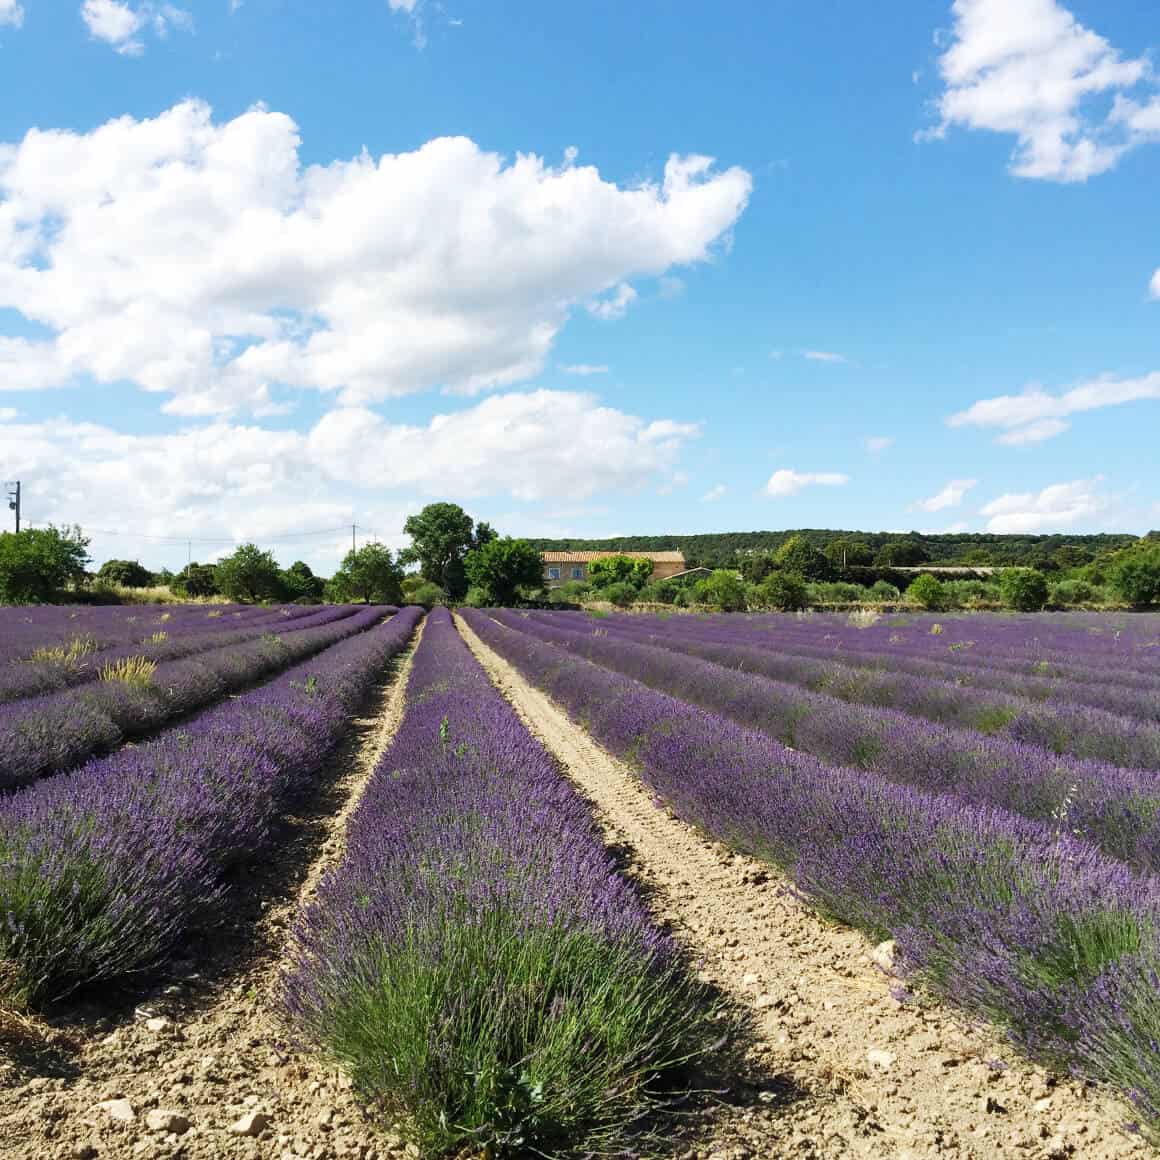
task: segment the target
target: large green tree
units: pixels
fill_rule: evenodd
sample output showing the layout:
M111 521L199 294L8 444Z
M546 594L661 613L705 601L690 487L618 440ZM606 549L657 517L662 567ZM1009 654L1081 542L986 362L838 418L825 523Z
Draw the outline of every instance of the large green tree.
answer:
M151 586L154 582L154 575L136 560L109 560L102 564L96 575L99 581L131 588L143 588Z
M191 562L172 578L171 590L179 596L196 598L212 596L219 594L215 566Z
M82 578L89 559L87 550L89 542L78 527L57 528L50 526L42 529L26 529L20 532L0 533L0 603L19 604L52 601L63 587Z
M490 540L465 556L466 575L472 586L479 589L489 605L511 605L517 601L519 588L535 588L541 585L543 562L541 553L526 540L505 537Z
M651 559L619 555L595 559L589 564L588 575L591 582L596 588L605 588L616 583L629 583L639 588L649 580L653 569L653 563Z
M1119 598L1136 607L1146 607L1153 604L1160 604L1160 545L1150 538L1121 553L1108 569L1109 582Z
M822 552L817 549L804 537L794 535L784 542L774 555L774 562L780 570L812 580L827 580L832 574L830 563Z
M289 567L281 572L282 587L287 599L306 602L322 600L325 588L325 581L314 573L304 561L296 561Z
M879 549L874 562L879 567L915 567L929 562L929 555L923 545L914 540L904 539L889 542Z
M246 543L220 561L215 568L216 583L221 593L233 601L252 603L264 600L277 599L283 596L283 592L280 569L272 554L262 550L252 543Z
M1014 610L1027 612L1040 611L1047 602L1049 591L1047 580L1037 569L1020 567L1006 569L999 575L999 586L1005 603Z
M481 523L476 528L471 517L458 505L446 501L426 505L419 513L408 517L403 529L411 538L413 543L399 554L399 562L404 565L418 562L421 576L444 589L453 599L460 599L466 593L467 579L463 561L467 553L494 539L496 534L489 524Z
M386 546L376 543L370 543L346 553L340 568L331 581L331 590L339 599L366 603L393 604L401 603L403 598L402 584L404 571Z
M828 543L824 550L824 554L829 562L836 568L843 569L848 567L865 566L870 565L873 561L874 555L872 549L864 541L839 538Z

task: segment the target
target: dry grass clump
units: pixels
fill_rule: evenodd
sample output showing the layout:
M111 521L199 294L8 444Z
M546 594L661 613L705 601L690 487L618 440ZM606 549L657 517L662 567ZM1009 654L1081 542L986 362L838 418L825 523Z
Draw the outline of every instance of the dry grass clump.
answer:
M150 684L156 668L156 662L143 656L133 656L105 663L98 672L101 681L117 681L131 686L144 687Z

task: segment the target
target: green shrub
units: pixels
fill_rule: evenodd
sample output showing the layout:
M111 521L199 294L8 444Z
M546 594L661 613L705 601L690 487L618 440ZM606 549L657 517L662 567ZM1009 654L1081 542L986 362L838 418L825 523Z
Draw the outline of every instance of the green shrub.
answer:
M723 569L714 571L701 585L701 599L706 603L722 611L743 611L746 607L746 591L744 583L735 572Z
M867 591L868 598L874 602L885 603L898 601L901 597L901 592L899 588L883 580L878 580Z
M50 526L43 529L27 529L18 533L0 532L0 603L25 604L51 601L65 585L82 578L88 558L87 549L89 541L82 535L79 528L58 529Z
M999 586L1004 602L1014 610L1027 612L1040 611L1047 602L1048 594L1047 580L1041 572L1030 568L1010 568L1003 571L1000 575Z
M1076 578L1057 581L1049 586L1049 603L1054 606L1059 607L1081 604L1089 604L1096 600L1097 588L1086 580Z
M858 603L865 599L866 590L860 585L839 581L811 583L807 587L807 593L810 604L825 604Z
M978 579L957 579L942 581L948 608L972 608L983 607L990 603L1000 603L1001 595L997 586Z
M667 604L674 603L679 588L674 584L662 582L652 582L641 589L638 597L639 601Z
M1137 547L1129 548L1119 555L1108 570L1108 579L1112 588L1120 598L1135 607L1146 607L1160 602L1160 545L1145 543Z
M805 583L799 576L785 573L773 573L760 586L759 590L761 602L769 607L782 611L796 611L804 609L808 602L807 588Z
M102 582L123 587L138 588L151 587L154 583L154 575L137 561L129 560L109 560L102 564L97 574L97 579Z
M947 597L942 583L934 576L928 573L922 573L907 588L907 597L928 610L935 611L941 610L947 607Z
M610 602L618 607L627 607L632 605L638 596L638 589L632 583L625 581L619 581L602 588L595 594L599 597Z
M413 586L408 599L410 603L431 606L445 603L446 595L444 591L440 586L429 581L422 581L418 584Z

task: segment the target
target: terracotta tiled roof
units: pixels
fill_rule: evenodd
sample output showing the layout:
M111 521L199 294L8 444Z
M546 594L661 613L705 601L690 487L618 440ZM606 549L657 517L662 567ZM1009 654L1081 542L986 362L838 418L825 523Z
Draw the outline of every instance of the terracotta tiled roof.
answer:
M637 551L612 551L574 550L572 551L546 551L542 553L545 563L574 563L587 562L615 556L625 556L635 558L646 558L658 563L671 563L684 564L683 552L677 551L657 551L653 552Z

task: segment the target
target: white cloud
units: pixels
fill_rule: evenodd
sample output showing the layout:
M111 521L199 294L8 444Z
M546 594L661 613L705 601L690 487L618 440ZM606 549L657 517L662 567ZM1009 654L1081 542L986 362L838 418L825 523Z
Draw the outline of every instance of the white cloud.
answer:
M968 491L975 487L978 481L974 479L956 479L949 482L936 494L926 499L916 502L912 507L928 512L934 512L959 505Z
M918 137L942 137L954 125L1013 135L1016 139L1010 169L1017 176L1067 182L1081 181L1112 168L1127 150L1145 142L1160 140L1160 103L1152 91L1152 70L1147 58L1126 59L1104 38L1079 23L1073 14L1054 0L955 0L953 38L938 64L946 88L936 102L939 124ZM1102 96L1111 107L1101 109L1092 99ZM1144 105L1128 94L1143 92Z
M18 28L22 25L24 14L23 6L16 0L0 0L0 26L8 25Z
M661 183L621 189L587 165L550 166L536 156L520 155L508 163L464 138L438 138L412 152L300 166L298 129L288 116L259 107L218 125L205 104L187 100L149 121L123 117L87 133L33 129L15 146L0 145L0 302L50 331L50 338L0 355L28 388L90 377L101 383L127 382L171 396L167 411L200 416L271 404L280 387L341 392L343 403L360 404L436 387L471 393L525 380L539 372L572 308L610 291L623 302L629 279L707 260L744 210L752 182L742 169L714 172L707 157L670 157Z
M93 38L108 44L122 55L140 55L144 50L144 44L139 34L150 26L158 37L166 38L171 28L186 30L192 29L192 16L188 11L168 3L141 2L134 5L124 0L84 0L80 10L81 17ZM231 3L231 11L236 9Z
M871 436L863 440L868 451L873 454L879 454L890 448L894 442L894 437L888 436Z
M1105 375L1060 394L1052 394L1038 385L1032 385L1020 395L1006 395L978 401L968 408L949 417L947 421L950 426L996 427L1002 430L996 441L1010 446L1038 442L1060 434L1069 428L1067 417L1074 414L1141 400L1160 399L1160 371L1132 379L1118 379L1110 375Z
M652 421L603 405L589 394L541 390L522 394L498 394L420 425L393 424L367 408L330 411L307 432L216 422L166 434L128 435L102 425L61 419L10 423L0 414L0 460L6 476L26 481L28 516L38 522L77 522L95 529L130 530L148 535L266 537L351 523L351 512L383 536L398 534L406 509L435 496L459 500L502 495L526 502L557 498L564 479L571 499L579 502L604 491L622 495L674 474L682 449L700 434L697 425L662 419Z
M1049 486L1037 493L1006 493L979 509L982 515L989 517L986 530L998 533L1033 533L1067 528L1101 513L1109 507L1109 500L1094 489L1102 476L1089 480L1084 479Z
M614 293L609 297L592 301L587 304L587 308L592 315L604 321L618 320L624 317L629 307L638 297L636 290L630 285L626 283L620 283L616 288Z
M7 407L0 407L0 422L8 422L14 420L18 417L19 413L16 409Z
M581 376L588 376L607 373L609 369L608 365L600 364L569 364L562 365L560 369L567 374Z
M849 477L845 474L832 472L802 473L789 469L780 469L772 474L766 485L765 490L768 495L775 497L786 497L797 493L807 486L841 486L848 482Z
M1160 267L1154 273L1150 283L1150 292L1154 298L1160 298Z
M701 502L714 502L724 497L728 490L726 485L719 483L711 488L700 497Z
M844 363L848 361L846 356L838 353L818 350L803 350L803 355L807 360L831 363Z

